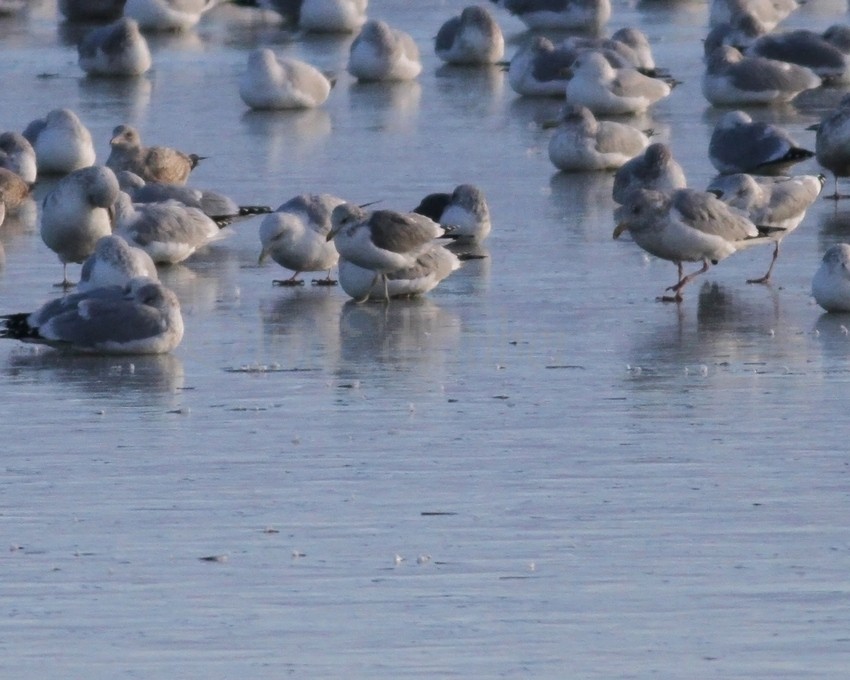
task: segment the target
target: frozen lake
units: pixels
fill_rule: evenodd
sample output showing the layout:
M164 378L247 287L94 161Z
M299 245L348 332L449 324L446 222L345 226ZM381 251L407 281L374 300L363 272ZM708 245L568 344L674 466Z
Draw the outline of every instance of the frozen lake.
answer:
M557 174L545 150L560 101L520 99L500 69L444 68L431 46L438 27L468 3L457 0L372 0L369 13L413 34L422 52L424 71L415 84L357 85L344 71L351 37L290 39L274 28L247 24L234 9L215 10L189 35L153 39L154 70L130 84L86 80L77 66L74 32L60 22L52 0L0 25L5 96L0 101L2 129L19 130L59 105L75 109L94 136L101 163L115 125L133 123L148 143L175 145L208 157L192 175L191 184L227 192L241 203L279 205L298 193L328 191L350 200L409 210L426 194L473 182L486 191L495 223L482 260L470 261L421 301L355 305L338 289L272 287L287 272L273 264L257 267L259 217L235 223L231 236L161 275L184 306L185 340L171 355L151 358L70 357L8 341L0 345L0 415L3 425L0 525L7 550L0 551L0 677L45 678L445 678L845 678L850 667L850 554L847 401L850 384L850 317L824 315L809 295L810 280L829 244L850 240L850 206L819 200L784 246L770 286L746 285L769 264L768 249L753 249L729 259L687 288L681 306L654 300L675 278L675 265L647 258L630 240L612 241L612 174ZM702 44L709 18L705 2L615 2L610 30L633 24L648 33L657 61L683 83L637 123L670 143L692 186L702 189L715 174L705 151L718 115L701 96ZM240 101L236 84L250 50L260 43L340 74L324 108L303 113L251 113ZM0 313L28 310L55 295L62 267L41 240L35 219L1 227ZM803 145L813 149L811 126L844 92L830 89L752 115L784 125ZM843 3L811 0L783 25L821 29L848 18ZM520 22L495 9L512 54L528 35ZM813 160L796 171L819 172Z

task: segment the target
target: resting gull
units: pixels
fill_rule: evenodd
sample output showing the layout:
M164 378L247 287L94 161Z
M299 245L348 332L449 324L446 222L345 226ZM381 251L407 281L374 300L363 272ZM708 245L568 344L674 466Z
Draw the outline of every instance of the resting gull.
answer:
M197 25L203 14L220 4L225 0L126 0L124 11L124 16L133 18L137 21L141 29L148 31L185 31Z
M114 128L110 142L111 152L105 164L116 172L127 170L136 174L146 181L157 181L184 185L190 173L204 157L193 154L187 154L174 148L161 146L143 146L139 132L130 125L120 125Z
M185 331L178 299L174 293L159 283L145 278L136 278L125 288L113 286L67 296L51 301L35 312L8 315L4 317L0 338L15 339L25 342L42 344L73 352L110 355L157 354L169 352L179 345Z
M368 0L260 0L260 6L278 11L292 26L304 31L322 33L351 33L357 31L365 23Z
M80 263L92 253L98 240L112 232L111 208L119 193L118 181L111 169L104 166L90 166L70 173L61 179L46 196L42 204L40 233L45 244L56 253L63 265L63 287L71 285L67 278L67 263L72 262Z
M508 81L511 88L518 94L525 96L554 96L563 97L570 75L570 69L575 59L576 54L574 50L556 47L551 40L543 36L535 36L519 49L511 59L508 68Z
M350 74L361 81L402 81L415 79L422 69L418 47L410 35L402 31L390 27L385 21L371 20L366 22L358 35L352 43L350 49L347 69Z
M723 23L727 23L737 15L749 14L765 25L768 31L772 31L777 25L799 7L799 0L711 0L709 10L709 25L713 27Z
M44 119L37 119L30 122L23 132L23 136L30 142L36 153L37 167L39 174L66 174L78 169L94 165L96 156L92 137L89 131L74 112L66 108L51 110Z
M752 222L760 227L770 227L774 229L769 235L775 242L771 263L765 275L756 279L750 279L747 283L765 283L769 281L778 256L782 239L799 226L807 211L822 191L825 179L823 175L801 175L790 177L778 177L756 176L744 173L716 177L707 190L716 194L723 202L744 212Z
M671 86L662 80L647 76L632 68L613 68L602 53L592 50L579 55L572 67L572 76L566 86L566 97L569 102L585 106L597 115L610 115L640 113L647 109L656 102L670 94Z
M569 29L598 33L611 17L611 0L491 0L497 5L515 16L532 29Z
M682 298L681 291L695 277L706 272L710 267L741 249L757 244L773 242L742 213L724 203L713 194L690 189L680 189L667 193L649 190L639 190L630 194L626 203L616 208L615 217L618 224L613 233L615 239L628 229L637 244L652 255L676 263L679 275L677 283L667 288L674 295L658 298L663 301L680 302ZM683 276L682 262L703 262L700 269Z
M422 199L413 212L423 215L451 230L450 234L455 244L465 244L482 242L489 234L492 227L489 208L484 192L477 186L470 184L460 184L450 193L441 192L429 194Z
M146 38L142 35L136 21L127 17L123 17L115 22L105 26L95 28L86 33L78 46L78 59L80 67L89 75L104 76L124 76L129 77L141 75L149 70L152 64L151 55Z
M25 181L33 184L37 178L37 163L35 150L30 142L20 133L8 131L0 134L0 166L16 173Z
M709 141L709 159L714 167L721 173L753 173L765 175L784 175L795 164L813 157L816 152L800 147L787 131L770 123L754 122L750 115L740 110L726 112L716 124Z
M151 257L142 249L129 245L124 238L116 234L110 234L99 239L92 254L83 262L80 280L76 289L81 292L108 286L124 286L137 277L146 277L155 281L159 279L156 266Z
M303 61L290 58L280 58L269 48L263 47L252 51L249 55L246 69L242 74L239 81L239 94L243 102L252 109L266 110L314 108L324 103L330 94L332 83L319 69Z
M258 262L262 264L269 256L278 264L295 272L289 279L273 281L277 285L303 285L303 281L297 277L302 271L328 271L327 278L313 281L320 285L331 285L335 283L330 277L330 270L338 262L338 253L334 242L326 239L332 228L331 215L335 207L344 203L343 199L327 194L302 194L294 197L280 206L272 213L264 217L258 230L262 247Z
M464 8L459 16L452 17L441 26L435 38L435 53L443 61L450 64L467 65L483 65L496 63L503 59L505 50L504 38L498 23L484 6L472 5Z
M612 194L614 201L620 204L625 203L630 193L639 189L646 189L667 192L687 187L686 176L681 166L674 158L669 146L659 141L648 146L643 153L636 156L622 165L615 173Z
M612 121L598 120L587 107L568 103L562 109L560 123L548 142L548 154L551 161L559 170L567 172L609 170L616 169L645 150L649 143L649 138L647 134L627 124Z
M812 294L818 304L828 312L850 312L850 245L843 243L830 246L826 251L818 268L813 277L811 286Z

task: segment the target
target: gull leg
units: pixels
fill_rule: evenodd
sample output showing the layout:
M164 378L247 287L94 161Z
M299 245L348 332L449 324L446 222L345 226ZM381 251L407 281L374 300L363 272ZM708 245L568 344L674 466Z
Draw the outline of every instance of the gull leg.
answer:
M765 284L769 282L773 268L778 257L779 253L780 242L777 240L770 265L765 275L762 277L755 279L748 279L746 283L755 284Z
M680 279L678 283L667 288L666 290L675 292L673 296L663 296L657 299L664 302L681 302L683 298L682 299L681 291L683 287L696 277L708 271L710 264L708 260L703 260L703 264L702 268Z
M290 278L283 280L273 280L273 286L300 286L304 285L304 281L296 278L300 272L296 271Z
M327 275L324 279L315 280L314 278L313 283L314 285L323 286L333 286L337 284L336 280L331 279L331 270L328 268Z
M63 263L63 280L59 283L54 286L56 287L60 287L64 290L75 287L76 284L68 280L67 275L67 263Z

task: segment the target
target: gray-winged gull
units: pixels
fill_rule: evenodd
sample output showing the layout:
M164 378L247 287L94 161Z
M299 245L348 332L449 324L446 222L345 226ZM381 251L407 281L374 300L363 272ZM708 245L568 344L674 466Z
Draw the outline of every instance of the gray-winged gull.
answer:
M301 109L318 107L326 101L331 91L332 83L326 75L309 63L296 59L278 57L270 48L262 47L256 49L249 54L246 69L241 75L239 81L239 94L243 102L252 109L263 110Z
M598 33L611 17L611 0L491 0L496 4L516 17L532 29L569 29Z
M838 106L824 116L820 122L813 127L816 131L815 151L816 159L821 166L832 172L835 180L835 193L828 198L840 199L838 191L838 176L844 177L850 175L850 93L842 98Z
M571 74L570 69L576 57L576 50L554 46L554 42L543 36L534 36L527 43L518 49L510 61L508 69L508 81L511 88L518 94L525 96L554 96L563 97Z
M811 291L816 303L828 312L850 312L850 245L843 243L830 246L825 252L821 262L813 277L811 285Z
M386 22L379 20L369 20L364 25L350 47L347 69L350 74L361 81L402 81L415 79L420 73L422 69L418 47L412 37L407 33L389 26Z
M83 263L77 290L82 292L96 288L111 286L126 286L133 278L146 277L154 281L158 280L158 272L152 258L142 249L129 245L125 239L116 233L98 239L94 251Z
M479 243L489 235L492 227L490 213L484 192L477 186L470 184L460 184L451 193L439 192L426 195L412 211L424 215L443 226L451 229L451 238L458 244Z
M31 143L36 153L37 167L39 175L52 174L66 174L78 169L94 165L96 155L92 137L89 131L74 112L66 108L51 110L44 118L31 121L23 131L23 136Z
M496 63L503 59L505 51L504 37L498 23L484 6L472 5L464 8L459 15L447 20L440 28L435 39L435 53L443 61L450 64L467 65L483 65Z
M368 0L259 0L261 6L278 12L294 27L307 32L328 33L351 33L356 31L365 23Z
M163 31L185 31L197 25L203 14L227 0L126 0L124 8L124 16L134 18L143 30L156 32Z
M151 69L152 59L146 38L142 35L135 20L127 17L122 18L108 25L94 28L85 34L78 45L78 62L83 71L90 75L103 76L122 76L129 77L141 75Z
M659 141L648 146L645 151L626 162L615 172L612 193L614 201L621 204L625 202L630 193L639 189L646 189L667 192L677 189L686 188L687 184L683 168L674 158L669 146Z

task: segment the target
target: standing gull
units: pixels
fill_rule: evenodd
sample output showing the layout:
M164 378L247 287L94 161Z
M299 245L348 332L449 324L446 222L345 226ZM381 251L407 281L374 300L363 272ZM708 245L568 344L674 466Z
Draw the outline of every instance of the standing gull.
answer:
M239 86L239 94L244 103L253 109L265 110L314 108L324 103L330 94L332 83L321 71L306 62L289 58L278 58L270 48L258 48L249 54L246 70L240 77Z
M496 4L515 16L532 29L561 29L580 30L595 33L599 32L611 17L611 0L491 0Z
M663 301L680 302L682 298L681 291L691 280L722 260L741 249L761 243L771 243L770 238L765 235L742 213L724 203L713 194L689 189L681 189L668 193L647 190L632 192L626 203L616 208L615 215L618 224L613 233L615 239L628 229L637 244L652 255L676 263L680 277L677 283L667 288L675 294L658 298ZM702 262L702 268L683 277L682 262Z
M686 188L687 184L685 174L680 164L674 159L670 148L666 144L658 142L649 145L643 153L634 157L621 166L615 173L612 194L614 201L621 204L627 201L629 194L639 189L647 189L663 192L669 192L677 189Z
M770 227L774 229L769 235L775 244L770 266L764 276L754 279L749 279L747 283L767 283L770 279L774 266L779 255L781 241L801 223L805 216L806 212L822 191L825 179L823 175L801 175L790 177L766 177L740 173L732 175L721 176L712 182L708 189L726 203L744 212L752 222L762 227Z
M477 186L470 184L460 184L450 193L432 193L422 199L413 212L424 215L441 225L450 228L451 238L458 244L480 243L489 235L492 228L489 208L483 191Z
M175 294L156 281L142 278L133 280L124 293L117 287L101 288L52 301L34 313L19 313L4 317L0 338L15 339L25 342L42 344L69 351L94 354L123 355L161 354L173 350L182 340L184 328L179 302Z
M330 277L330 271L339 258L336 246L327 238L332 228L331 217L334 208L344 203L343 199L327 194L303 194L294 197L280 206L276 211L266 216L261 223L259 233L262 249L257 264L262 264L269 256L278 264L295 272L289 279L273 281L277 285L303 285L303 281L297 277L302 271L328 271L327 278L315 281L318 285L331 285L335 283Z
M161 146L143 146L138 131L129 125L118 125L113 131L110 142L111 152L105 164L116 172L127 170L136 174L146 181L156 181L184 185L190 173L203 158L195 154L188 154L173 148Z
M69 262L80 263L92 253L98 240L112 232L111 208L119 193L118 182L113 172L105 166L92 166L77 170L62 178L44 199L42 207L40 233L45 244L56 253L63 265L63 286L68 287L67 266Z
M30 142L20 133L8 131L0 134L0 166L16 173L25 181L33 184L37 178L37 163L35 150Z
M498 24L486 8L479 5L473 5L464 8L459 16L452 17L441 26L435 39L435 53L445 63L463 65L484 65L499 62L504 56L505 47L503 34Z
M812 279L811 290L817 304L828 312L850 312L850 245L842 243L830 246L825 253L821 263Z
M418 257L436 239L446 235L446 230L428 217L414 213L400 213L390 210L368 212L361 207L346 202L334 208L331 216L332 228L326 239L335 241L340 257L348 260L360 267L373 271L376 278L383 278L384 298L389 299L388 286L385 274L390 272L415 266Z
M844 177L850 175L850 94L846 94L841 100L837 107L825 115L819 124L812 126L816 131L815 153L818 163L823 167L833 173L835 184L835 193L827 198L839 199L841 196L838 191L838 176Z
M362 81L403 81L415 79L422 70L418 47L410 35L402 31L392 28L385 22L378 20L370 20L363 27L361 31L351 44L347 69L350 74Z
M345 259L339 261L339 282L342 289L357 302L363 302L369 299L381 299L403 297L414 297L423 295L433 289L443 280L460 267L461 262L457 256L439 243L434 243L422 251L412 266L388 272L385 276L386 291L383 282L378 280L373 270L362 268Z
M814 72L804 67L761 57L743 55L740 51L730 46L720 46L709 55L702 79L702 90L705 97L711 104L722 106L759 105L785 103L790 101L803 91L819 87L822 81Z
M725 113L717 123L712 133L709 144L709 159L714 167L721 173L755 173L765 175L785 175L793 165L814 156L814 152L801 147L796 142L784 129L769 123L756 122L745 112L738 110Z
M93 29L86 34L78 45L79 66L89 75L130 77L140 75L149 70L152 64L151 54L146 39L141 33L135 20L124 16L114 23Z
M572 67L573 74L566 87L566 97L569 102L585 106L597 115L606 115L629 114L642 112L659 100L669 95L672 87L665 82L642 74L636 68L613 68L602 53L591 51L579 55Z
M92 136L74 112L66 108L51 110L44 119L37 119L30 122L23 132L23 136L30 142L36 153L37 166L39 174L64 174L93 165L96 157Z
M567 172L584 171L611 170L619 168L629 160L644 151L650 142L647 134L629 125L611 121L597 120L588 108L575 104L566 104L562 109L560 123L549 141L548 154L551 161L559 170Z
M126 286L135 277L146 277L154 281L158 280L156 265L148 254L139 248L129 245L124 238L116 234L110 234L99 239L92 254L83 262L80 280L76 290L83 292L108 286Z

